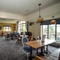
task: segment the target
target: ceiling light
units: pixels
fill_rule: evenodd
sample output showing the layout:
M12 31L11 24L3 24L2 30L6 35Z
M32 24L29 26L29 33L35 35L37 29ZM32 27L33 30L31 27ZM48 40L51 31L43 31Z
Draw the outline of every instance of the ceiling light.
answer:
M43 20L43 19L40 14L40 5L42 4L38 4L39 8L39 18L37 19L37 23L41 23Z
M51 17L53 18L50 23L51 24L55 24L56 22L56 20L54 20L54 16Z

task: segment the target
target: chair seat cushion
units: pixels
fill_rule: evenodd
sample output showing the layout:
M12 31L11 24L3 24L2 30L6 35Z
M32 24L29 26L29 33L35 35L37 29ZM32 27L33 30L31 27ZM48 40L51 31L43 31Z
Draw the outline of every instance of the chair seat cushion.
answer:
M29 46L25 46L23 47L24 51L29 52L30 52L30 47Z

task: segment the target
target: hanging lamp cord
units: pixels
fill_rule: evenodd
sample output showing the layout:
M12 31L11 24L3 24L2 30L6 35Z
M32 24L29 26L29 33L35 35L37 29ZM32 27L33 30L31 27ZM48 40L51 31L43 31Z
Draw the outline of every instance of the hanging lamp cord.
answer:
M41 17L40 14L40 8L41 4L37 4L39 5L39 17Z

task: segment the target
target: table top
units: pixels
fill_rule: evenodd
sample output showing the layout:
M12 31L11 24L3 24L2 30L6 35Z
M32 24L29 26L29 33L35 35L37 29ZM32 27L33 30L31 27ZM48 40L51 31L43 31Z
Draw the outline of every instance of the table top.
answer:
M46 38L44 42L41 42L41 40L31 41L29 42L25 42L25 44L31 47L36 49L42 47L50 44L55 42L55 40L48 40Z

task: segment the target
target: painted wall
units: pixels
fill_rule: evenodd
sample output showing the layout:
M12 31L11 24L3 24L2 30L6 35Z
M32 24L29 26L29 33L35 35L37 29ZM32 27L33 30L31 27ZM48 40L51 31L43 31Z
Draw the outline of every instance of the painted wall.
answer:
M31 34L36 38L38 38L36 37L40 35L40 24L34 23L33 25L29 26L29 31L33 33Z

